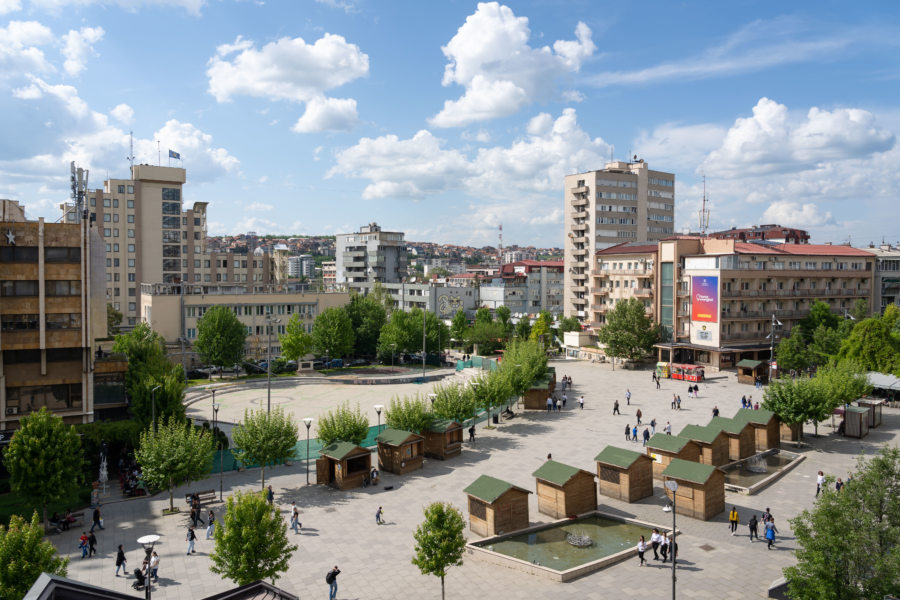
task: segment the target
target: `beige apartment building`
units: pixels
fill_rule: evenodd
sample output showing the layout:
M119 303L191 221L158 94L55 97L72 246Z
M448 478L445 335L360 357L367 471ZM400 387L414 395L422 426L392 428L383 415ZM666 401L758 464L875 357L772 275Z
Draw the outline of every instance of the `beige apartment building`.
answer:
M361 227L358 232L346 234L337 234L335 242L335 282L353 287L357 284L374 283L400 283L407 275L408 260L404 233L385 231L375 222Z
M257 359L266 358L271 340L271 354L274 358L282 353L278 336L285 333L288 321L297 313L306 324L307 331L311 332L315 317L327 308L344 306L350 302L349 292L305 292L255 291L256 286L229 284L141 284L142 319L166 339L171 359L190 368L200 363L190 344L197 338L197 322L213 306L223 305L230 308L246 328L247 334L245 353L248 358Z
M564 211L565 233L564 257L565 271L563 312L567 316L574 316L586 324L592 317L588 308L591 301L591 288L595 265L594 255L597 251L625 242L643 242L660 240L674 234L674 174L651 170L642 159L631 162L618 161L607 163L604 169L566 176L564 184Z
M116 357L99 357L92 351L95 339L107 336L102 270L91 267L104 258L102 240L89 221L70 223L47 223L42 219L26 222L23 208L15 202L3 199L0 244L0 402L0 430L17 429L21 417L44 407L58 414L68 423L88 423L108 410L125 407L124 376L126 361ZM100 387L99 402L95 402L95 385Z
M658 360L704 365L714 370L734 367L741 359L769 360L774 337L775 346L801 320L806 317L812 304L819 300L827 302L835 314L845 315L858 299L866 300L870 311L875 310L875 257L873 253L841 245L788 244L715 239L692 236L676 236L657 243L655 253L651 245L625 244L597 252L591 311L593 328L602 327L607 313L621 298L636 297L643 300L648 311L665 331L666 339L658 345Z
M142 311L139 287L141 283L220 283L231 282L263 286L272 283L273 266L270 257L261 251L251 253L207 252L207 202L196 202L188 209L184 209L183 188L186 181L186 169L142 164L131 166L131 179L108 179L102 189L89 190L85 202L95 227L103 238L106 252L106 301L123 314L123 329L130 329L139 321ZM74 222L76 217L73 204L63 204L62 208L67 222Z

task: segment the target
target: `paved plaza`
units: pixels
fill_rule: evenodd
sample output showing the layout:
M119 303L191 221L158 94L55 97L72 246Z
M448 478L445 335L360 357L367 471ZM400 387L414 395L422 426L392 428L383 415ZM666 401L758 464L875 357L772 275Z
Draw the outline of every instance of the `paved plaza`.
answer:
M739 408L742 393L762 401L762 391L736 382L734 375L714 374L701 387L699 399L687 398L687 382L664 380L658 391L648 371L612 371L608 365L556 360L557 376L570 375L575 385L561 414L525 413L491 431L479 424L476 447L466 444L461 456L445 462L426 460L423 470L402 477L382 472L382 486L346 492L307 483L304 462L266 470L286 520L292 500L301 506L302 534L287 533L299 547L277 585L304 598L326 598L325 572L336 563L340 568L338 599L440 598L440 579L422 575L411 562L414 530L422 519L422 507L433 500L447 500L459 508L468 520L463 488L485 473L534 491L533 473L551 452L554 460L596 472L594 457L608 444L640 450L641 442L625 442L624 424L635 424L634 411L641 409L645 425L655 418L659 432L669 420L676 434L689 423L707 424L715 405L729 418ZM900 409L884 408L883 424L862 441L837 438L829 424L819 427L820 438L807 438L806 460L769 488L754 496L726 493L726 507L736 506L742 524L737 537L729 533L726 511L706 523L679 515L678 598L764 598L769 585L781 576L781 569L793 562L795 544L787 519L813 503L817 470L845 478L860 452L872 453L885 444L897 444ZM99 556L80 560L75 529L53 538L61 553L71 557L69 577L128 593L134 578L114 577L116 546L124 543L131 571L140 565L143 554L135 539L150 533L159 533L160 580L153 590L154 599L192 599L229 589L231 583L210 572L208 554L214 546L199 528L196 555L185 555L187 515L160 516L169 499L164 492L151 498L117 501L115 492L103 509L106 529L97 533ZM639 568L637 557L569 583L557 583L467 557L463 566L452 568L446 580L447 598L610 598L669 597L672 569L651 559L649 568ZM377 422L372 404L388 404L393 395L427 394L432 384L378 385L367 386L287 383L280 381L272 393L273 402L300 417L316 417L346 399L369 414L373 425ZM663 513L663 487L656 481L654 496L633 505L600 496L600 510L662 524L671 523L671 513ZM218 418L228 422L241 419L245 407L265 407L266 391L264 387L216 394L216 401L223 404ZM765 542L748 542L746 522L752 511L757 514L769 506L780 532L775 550L767 551ZM225 492L260 489L260 471L224 474ZM176 489L176 502L183 508L185 492L219 488L219 477ZM209 418L209 400L191 405L190 416ZM529 496L531 524L552 520L537 512L537 499ZM682 396L682 409L674 412L669 406L674 392ZM375 511L383 505L387 524L375 525ZM612 416L613 400L619 399L622 416ZM574 399L581 393L586 398L583 412ZM626 388L632 392L630 407L625 402ZM219 513L220 502L208 506ZM479 539L467 530L468 539Z

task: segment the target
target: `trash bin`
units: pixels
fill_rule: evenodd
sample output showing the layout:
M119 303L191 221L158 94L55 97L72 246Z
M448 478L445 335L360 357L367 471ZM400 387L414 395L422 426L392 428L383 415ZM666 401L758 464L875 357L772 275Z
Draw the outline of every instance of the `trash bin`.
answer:
M493 416L492 414L492 420L494 424L499 424L499 416L498 414L494 414Z

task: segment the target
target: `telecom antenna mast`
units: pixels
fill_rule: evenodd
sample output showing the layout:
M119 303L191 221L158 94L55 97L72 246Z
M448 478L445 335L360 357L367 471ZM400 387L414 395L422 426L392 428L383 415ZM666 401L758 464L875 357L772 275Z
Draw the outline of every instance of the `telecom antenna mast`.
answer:
M709 223L710 211L708 207L708 199L706 187L706 179L704 174L703 179L703 191L702 204L699 213L699 227L701 236L706 236Z
M498 265L503 265L503 245L502 226L502 222L499 225L499 235L498 258Z

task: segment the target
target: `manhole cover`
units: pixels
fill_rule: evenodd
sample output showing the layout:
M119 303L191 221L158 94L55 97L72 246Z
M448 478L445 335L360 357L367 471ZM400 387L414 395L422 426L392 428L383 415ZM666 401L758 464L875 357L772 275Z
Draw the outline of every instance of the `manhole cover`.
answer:
M708 552L713 550L715 549L714 547L707 544L704 544L699 547L700 549Z
M330 513L335 512L336 510L335 508L331 507L325 509L325 512Z

